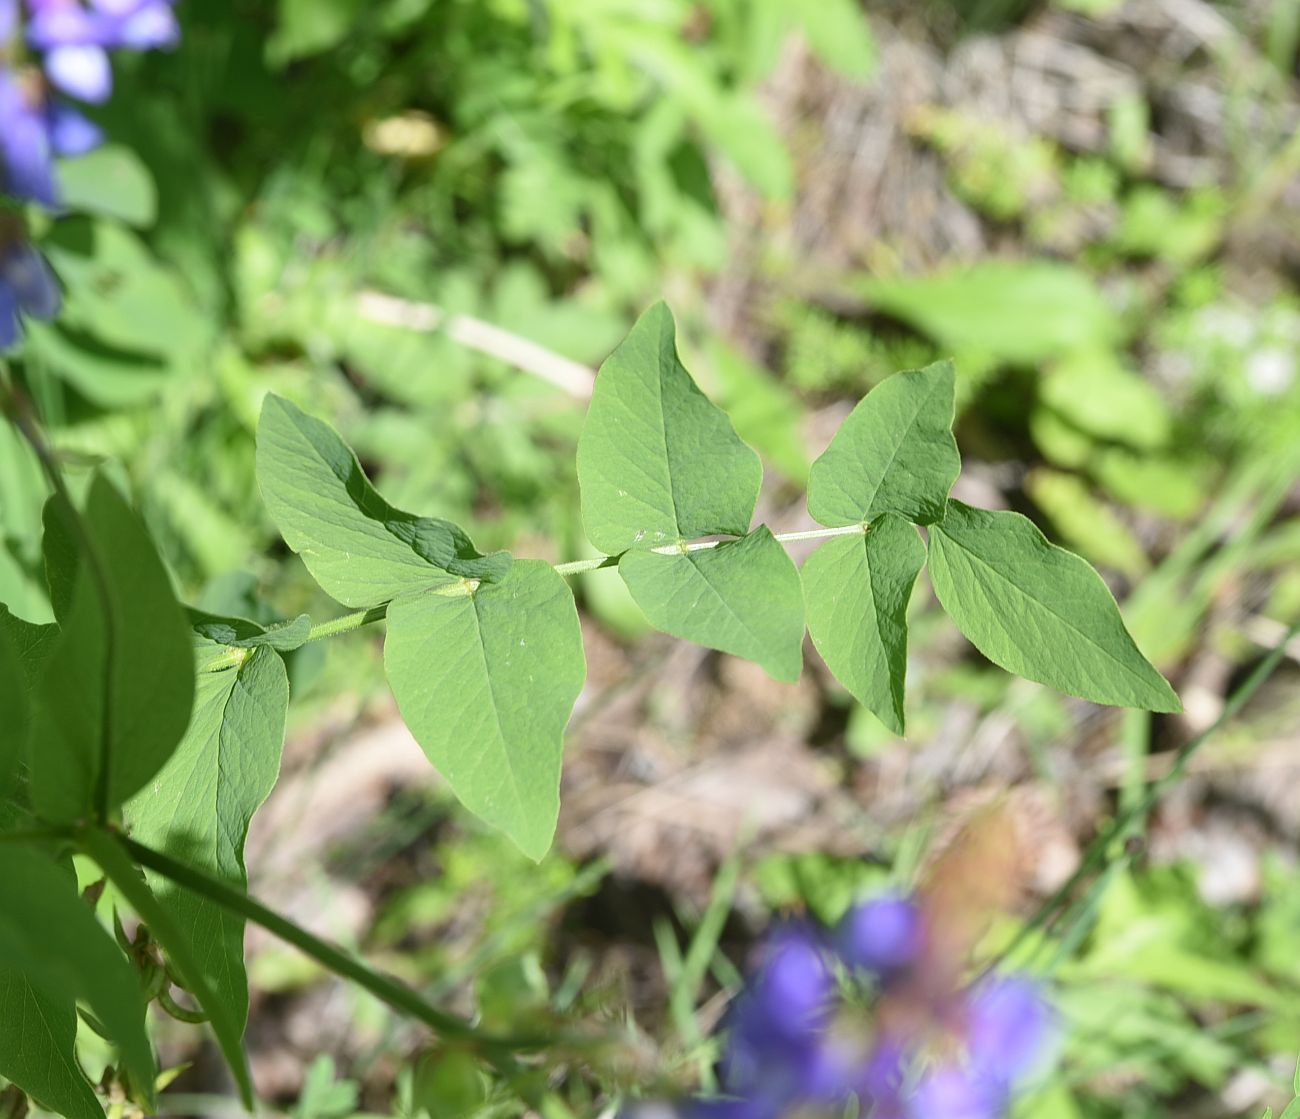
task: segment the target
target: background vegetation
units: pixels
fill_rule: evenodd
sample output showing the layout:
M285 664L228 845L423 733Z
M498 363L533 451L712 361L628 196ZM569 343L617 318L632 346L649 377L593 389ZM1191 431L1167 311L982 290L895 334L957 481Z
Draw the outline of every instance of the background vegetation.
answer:
M611 1028L620 1044L556 1066L541 1085L546 1119L611 1110L625 1095L689 1091L708 1078L716 1025L755 936L778 914L804 909L832 921L860 891L911 880L970 807L1000 796L1020 829L1022 901L993 934L1005 944L1074 869L1087 842L1219 714L1229 691L1300 614L1300 8L1291 0L962 0L872 4L832 0L185 0L178 50L121 59L116 98L98 114L111 144L61 168L70 210L37 233L66 290L58 325L32 324L18 369L66 464L120 463L187 599L217 612L332 613L268 522L254 485L253 428L268 390L333 419L392 503L457 520L480 544L559 561L583 558L573 453L594 369L646 305L665 296L677 311L686 361L779 475L759 503L774 528L803 529L806 471L852 403L891 371L955 357L966 499L1021 511L1103 570L1140 645L1176 684L1184 715L1125 714L1057 696L988 666L944 621L927 586L914 597L907 742L896 739L814 666L797 685L774 685L753 666L656 637L606 572L581 577L591 676L571 729L558 848L538 869L451 804L396 717L370 633L293 654L294 714L282 783L256 826L248 857L253 891L491 1026L518 1031L574 1018ZM1296 652L1051 931L1033 931L1027 958L1053 980L1066 1031L1055 1069L1021 1112L1037 1117L1230 1116L1285 1102L1300 1041L1298 672ZM518 1115L514 1091L255 934L250 1052L260 1094L303 1119L361 1114ZM32 622L50 619L39 564L41 486L36 463L0 424L0 599ZM176 1025L166 1055L183 1070L165 1098L167 1114L224 1114L228 1084L195 1030Z

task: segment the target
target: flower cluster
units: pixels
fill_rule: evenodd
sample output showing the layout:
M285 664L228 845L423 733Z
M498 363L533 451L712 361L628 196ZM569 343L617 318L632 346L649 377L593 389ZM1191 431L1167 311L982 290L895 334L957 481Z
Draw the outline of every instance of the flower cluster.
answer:
M968 986L934 980L935 972L948 972L927 948L935 942L922 909L909 898L889 896L855 906L832 933L801 924L781 928L765 943L759 968L729 1014L726 1049L719 1067L720 1096L690 1101L681 1111L689 1119L780 1119L784 1116L840 1116L856 1099L857 1114L882 1119L998 1119L1006 1114L1014 1092L1043 1057L1054 1030L1053 1017L1039 984L1021 975L985 977Z
M54 166L55 157L83 155L101 144L102 132L68 98L95 105L104 102L113 90L109 51L121 49L144 50L174 45L179 32L171 0L26 0L26 24L17 0L0 0L0 195L54 209L60 201ZM59 289L47 265L22 237L22 226L10 214L0 218L0 350L13 344L19 336L19 311L37 318L51 318L59 308Z

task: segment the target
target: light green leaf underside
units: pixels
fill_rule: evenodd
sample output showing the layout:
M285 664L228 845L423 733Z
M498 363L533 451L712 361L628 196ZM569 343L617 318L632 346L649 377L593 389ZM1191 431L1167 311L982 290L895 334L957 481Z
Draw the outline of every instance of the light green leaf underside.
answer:
M170 913L155 898L138 867L129 860L115 837L95 829L84 833L79 840L82 849L96 861L112 884L160 944L177 978L192 995L207 1016L211 1030L234 1077L244 1106L251 1111L253 1107L253 1091L247 1061L242 1048L243 1023L236 1021L232 1009L215 992L206 977L206 971L189 940Z
M962 631L986 657L1011 672L1093 702L1167 712L1182 709L1173 690L1142 655L1125 628L1116 603L1098 574L1082 559L1049 543L1032 523L1017 513L982 511L951 500L946 521L930 529L929 559L932 582L939 600Z
M66 1012L79 999L88 1005L118 1047L136 1082L146 1093L151 1092L155 1074L153 1054L144 1026L144 1006L137 978L116 944L77 894L75 880L58 864L30 849L6 843L0 847L0 960L20 973L47 1003L59 1008L59 1018L50 1022L54 1038L66 1038ZM56 1051L46 1057L60 1063Z
M608 555L716 534L743 536L748 530L761 483L762 469L757 455L739 439L727 415L702 394L676 355L674 318L662 302L644 313L626 339L601 366L576 456L584 527L591 542Z
M904 699L907 645L906 609L926 554L915 528L897 516L885 515L872 525L867 535L840 537L825 542L805 563L801 572L807 611L808 628L815 646L836 678L895 734L905 733Z
M509 555L480 556L465 533L451 522L414 516L390 506L368 481L354 453L332 428L271 393L263 405L257 436L257 477L267 508L286 542L299 555L322 588L341 603L354 607L370 607L413 589L456 582L459 577L499 580L510 565Z
M480 585L472 595L415 594L396 600L388 610L384 655L387 674L403 717L421 747L467 808L504 832L531 858L540 859L549 848L557 821L564 729L586 675L582 639L573 595L562 577L542 561L518 560L501 583Z
M85 557L78 563L60 635L34 696L33 738L42 748L32 752L32 792L37 813L50 822L71 822L90 815L102 768L107 767L108 804L114 808L147 782L164 764L189 723L194 691L190 631L166 572L145 527L114 488L102 475L92 482L83 521L94 543L105 585L102 589Z
M900 372L880 383L855 408L836 433L825 453L811 466L808 502L810 514L821 524L834 527L870 522L883 513L894 513L921 525L942 520L948 493L960 471L960 456L952 432L955 375L951 361L942 361L920 370Z
M194 714L185 736L165 768L125 806L125 818L134 839L199 869L243 892L248 887L242 852L250 821L276 782L282 750L289 691L284 663L274 649L257 647L239 667L199 674ZM146 875L160 905L171 914L214 990L241 1028L247 1019L248 997L244 960L244 919L152 873ZM213 647L208 645L199 655L208 655Z
M77 1017L74 1001L57 997L38 989L22 968L8 962L0 967L0 1075L11 1081L45 1108L72 1119L103 1119L104 1111L75 1057ZM76 881L70 859L64 864L55 866L55 873L65 879L62 889L75 890Z
M713 548L667 554L631 550L623 555L618 566L633 598L653 624L665 633L758 662L774 679L793 682L802 669L803 601L797 568L766 526L761 526L748 535Z

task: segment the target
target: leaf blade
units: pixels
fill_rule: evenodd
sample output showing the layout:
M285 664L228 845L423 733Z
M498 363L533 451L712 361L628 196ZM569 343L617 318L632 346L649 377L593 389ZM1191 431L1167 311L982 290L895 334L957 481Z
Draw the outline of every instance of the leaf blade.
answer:
M836 678L895 734L902 735L905 729L904 696L907 644L906 610L916 579L925 561L925 550L914 528L901 518L889 513L878 520L865 535L836 538L825 542L805 563L801 573L807 608L808 629L814 644Z
M630 550L622 556L618 568L635 602L656 627L674 636L758 662L775 679L788 682L797 680L802 668L802 639L804 628L804 603L796 567L765 525L741 538L710 548L668 554Z
M455 583L460 576L493 581L503 577L511 560L506 553L482 557L459 526L440 519L418 517L390 506L370 483L353 451L332 428L275 394L267 394L258 425L256 461L259 486L270 515L291 549L298 553L319 585L340 602L351 607L368 607L421 587Z
M593 544L607 554L618 554L630 548L646 548L716 534L743 536L748 532L761 483L762 467L756 454L740 440L726 415L702 394L676 354L674 319L665 304L658 303L643 314L625 340L601 366L578 447L577 464L584 528Z
M1160 674L1145 660L1125 628L1118 607L1098 574L1082 559L1049 543L1032 523L1017 513L982 511L951 500L947 519L930 530L929 558L932 581L940 603L981 653L1006 670L1093 702L1168 712L1182 710L1176 695Z
M508 835L531 859L539 860L549 847L558 815L558 790L565 727L585 677L585 660L576 608L570 588L548 563L518 559L504 580L455 596L433 593L404 596L389 606L384 652L385 668L401 714L427 756L469 810Z
M101 786L110 811L147 782L165 762L189 723L194 690L189 630L166 571L145 526L106 478L95 476L82 520L95 552L94 564L84 554L77 564L59 637L35 693L33 735L46 745L32 756L32 796L39 815L52 822L67 823L95 814ZM68 694L83 696L83 702L68 704ZM65 519L77 515L66 507L60 514Z
M257 647L239 667L199 675L194 716L184 738L160 773L128 802L123 812L133 839L202 870L239 890L248 890L243 851L250 821L273 787L278 774L289 698L288 676L282 659L271 648ZM198 960L204 961L206 977L242 1029L248 1014L248 994L244 960L244 919L150 872L145 875L160 905L169 912Z
M955 377L952 361L942 361L918 370L899 372L880 383L860 402L839 429L825 452L811 465L807 504L814 519L830 528L870 522L883 513L895 513L918 524L931 524L943 518L948 494L960 470L960 457L952 431Z
M4 845L0 847L0 879L6 887L0 893L0 957L26 975L32 985L60 1005L71 1006L76 999L85 1000L116 1043L139 1088L151 1097L156 1065L144 1025L144 1004L137 979L120 950L77 894L75 882L58 865L24 846Z

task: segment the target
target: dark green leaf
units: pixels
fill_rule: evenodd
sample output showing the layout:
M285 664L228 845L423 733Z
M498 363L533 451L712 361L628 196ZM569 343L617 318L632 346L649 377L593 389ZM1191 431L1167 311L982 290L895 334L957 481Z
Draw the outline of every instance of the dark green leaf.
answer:
M724 542L713 548L669 553L630 551L624 554L618 567L636 603L656 627L675 636L756 661L776 680L796 681L802 668L803 604L797 568L765 525L738 540Z
M310 616L303 614L293 619L272 623L265 626L247 619L213 614L190 607L187 612L193 630L203 638L224 646L250 648L264 646L284 652L299 648L306 640L311 628Z
M331 428L282 398L269 393L263 406L257 437L257 474L264 500L281 534L327 593L347 606L372 607L413 589L456 583L461 577L490 582L503 578L511 565L508 553L481 556L461 528L444 520L417 517L391 507L370 484L353 452Z
M188 724L193 701L194 677L189 630L162 563L144 526L108 481L98 475L91 485L83 522L94 549L94 561L83 555L57 643L35 694L34 736L42 745L32 756L32 792L37 813L51 822L73 822L93 814L100 799L111 810L144 785L163 766Z
M808 502L811 515L821 524L834 527L868 523L883 513L895 513L920 525L942 520L948 493L960 471L960 455L951 430L954 412L954 371L951 361L942 361L920 370L901 372L886 379L859 402L834 437L825 453L812 466L809 479Z
M463 803L490 824L500 828L529 856L539 860L550 846L558 813L558 792L565 726L586 674L577 610L567 584L548 564L519 559L502 582L454 588L461 593L427 592L400 597L388 609L384 656L387 674L403 716L418 742Z
M171 914L155 898L138 868L126 856L115 837L97 830L88 830L78 838L82 849L95 860L109 880L149 929L164 951L177 976L207 1014L211 1028L238 1085L242 1101L250 1111L253 1105L253 1092L246 1059L241 1044L244 1023L236 1019L234 1011L213 988L191 942Z
M650 548L714 534L742 536L748 532L763 474L757 455L740 440L726 415L702 394L676 355L674 319L662 302L644 313L628 336L601 367L576 456L584 525L591 543L610 555L632 548Z
M1158 711L1182 710L1176 695L1160 674L1142 656L1125 627L1115 601L1098 574L1083 559L1049 543L1032 523L1016 513L984 511L950 500L946 521L930 529L929 559L932 581L939 600L962 631L986 657L1009 671L1093 702Z
M242 854L250 820L277 780L290 690L283 661L272 648L259 647L240 666L199 675L193 718L184 738L162 770L125 805L124 816L134 839L197 868L242 891L248 886ZM160 905L171 914L212 987L241 1029L247 1017L248 997L244 963L244 919L151 873L148 878Z
M925 562L925 550L915 529L900 517L885 515L871 525L869 533L830 539L806 561L801 571L807 608L808 626L813 642L829 668L854 697L897 734L905 733L904 690L906 671L907 635L906 609L919 571Z
M139 1090L151 1098L156 1067L144 1024L144 1005L137 977L111 937L97 921L91 908L80 900L74 880L58 864L26 847L0 844L0 960L20 973L32 988L60 1010L58 1019L50 1024L50 1034L56 1045L66 1044L66 1013L77 1000L85 1001L121 1052ZM47 1069L71 1096L76 1092L53 1067ZM40 1055L47 1062L60 1061L57 1048Z

